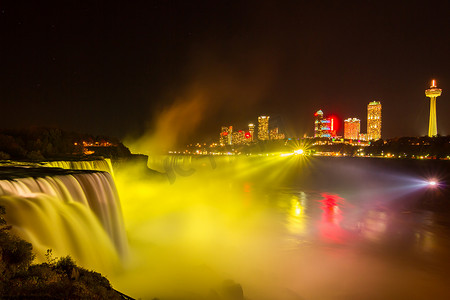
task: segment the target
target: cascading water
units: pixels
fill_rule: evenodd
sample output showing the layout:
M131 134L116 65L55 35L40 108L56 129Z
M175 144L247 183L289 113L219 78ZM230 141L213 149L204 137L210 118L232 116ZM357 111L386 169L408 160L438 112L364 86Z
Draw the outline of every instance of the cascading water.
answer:
M48 248L57 256L70 255L83 266L102 271L108 270L127 256L128 249L120 204L113 178L110 173L93 171L79 172L72 171L65 174L33 178L31 177L0 180L0 205L6 208L6 220L16 233L33 244L39 259ZM42 170L52 170L43 167Z
M85 170L91 170L104 171L109 172L113 176L113 170L111 160L107 158L103 159L84 161L51 161L42 163L44 166L62 168L62 169Z

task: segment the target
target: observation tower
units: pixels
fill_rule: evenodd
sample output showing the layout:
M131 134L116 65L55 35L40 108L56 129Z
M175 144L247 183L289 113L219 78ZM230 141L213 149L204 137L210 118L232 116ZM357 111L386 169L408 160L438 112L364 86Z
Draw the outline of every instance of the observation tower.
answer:
M428 136L431 137L437 136L437 128L436 107L436 98L441 95L442 91L442 89L437 88L436 84L436 80L432 79L431 85L429 89L425 90L425 95L430 98L430 112L429 125Z

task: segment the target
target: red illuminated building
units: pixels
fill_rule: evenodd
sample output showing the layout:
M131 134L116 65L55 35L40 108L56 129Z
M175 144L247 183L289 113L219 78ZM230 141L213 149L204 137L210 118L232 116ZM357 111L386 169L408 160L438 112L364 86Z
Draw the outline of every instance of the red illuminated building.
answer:
M315 126L314 137L335 137L336 135L336 130L337 126L336 118L332 117L333 116L328 117L324 117L323 114L322 110L318 110L314 115L315 119Z

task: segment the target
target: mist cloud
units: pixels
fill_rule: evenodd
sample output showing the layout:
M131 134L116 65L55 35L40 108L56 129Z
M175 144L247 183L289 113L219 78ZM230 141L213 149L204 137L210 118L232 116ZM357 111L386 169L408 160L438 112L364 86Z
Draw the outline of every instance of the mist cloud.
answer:
M235 53L229 53L224 50L214 49L218 46L209 46L202 50L196 48L184 73L186 84L177 91L171 91L166 93L177 100L168 99L170 104L161 109L153 109L151 122L144 134L138 139L125 141L134 153L155 154L164 153L194 140L201 140L206 136L213 137L217 131L217 137L221 126L232 123L239 117L245 120L256 118L258 113L252 108L265 97L273 82L276 74L276 63L267 49L256 51L250 55L239 55ZM233 65L228 61L233 60Z

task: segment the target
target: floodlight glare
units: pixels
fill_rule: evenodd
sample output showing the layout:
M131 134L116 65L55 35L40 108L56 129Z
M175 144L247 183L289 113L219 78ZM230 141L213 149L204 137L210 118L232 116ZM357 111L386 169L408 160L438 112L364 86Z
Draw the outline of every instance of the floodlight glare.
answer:
M429 180L428 183L428 185L432 186L436 186L437 184L438 183L434 180Z

